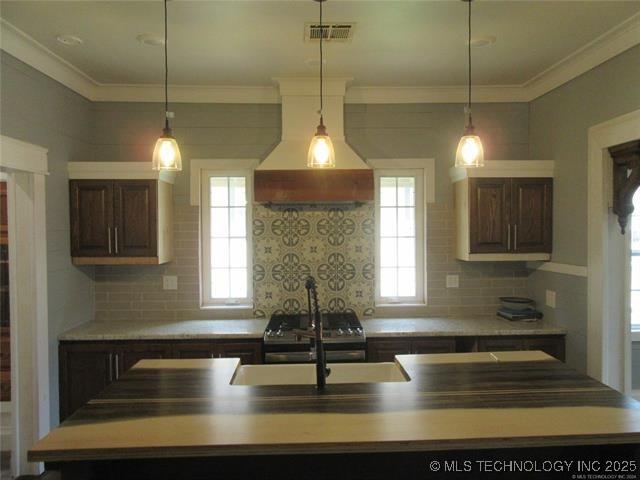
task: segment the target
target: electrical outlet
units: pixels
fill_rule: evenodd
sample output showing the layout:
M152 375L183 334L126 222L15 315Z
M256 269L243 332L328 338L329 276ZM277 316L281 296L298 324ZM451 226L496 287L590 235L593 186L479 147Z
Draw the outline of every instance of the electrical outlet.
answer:
M176 276L163 276L163 289L166 290L177 290L178 286L178 277Z
M552 308L556 308L556 291L546 290L546 297L545 302L547 306Z
M458 288L459 286L459 275L446 275L446 287L449 288Z

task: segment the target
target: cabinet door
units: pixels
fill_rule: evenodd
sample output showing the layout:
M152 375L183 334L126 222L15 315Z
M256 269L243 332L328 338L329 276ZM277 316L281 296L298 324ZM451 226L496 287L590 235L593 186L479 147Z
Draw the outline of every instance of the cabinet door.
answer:
M109 180L71 180L70 185L70 212L71 234L71 255L77 257L95 257L108 256L113 253L113 182Z
M503 351L518 351L525 350L525 345L523 339L520 337L480 337L478 340L478 351L482 352Z
M124 344L119 346L116 350L114 359L116 366L115 373L116 379L123 373L130 369L139 361L145 359L153 359L172 358L170 345L149 343L145 343L136 344Z
M469 217L470 253L506 253L509 249L508 227L509 218L510 178L470 178L469 183Z
M184 359L199 359L214 358L218 355L215 344L212 342L204 342L200 343L178 343L174 345L174 357Z
M116 180L114 184L114 201L115 239L114 250L116 255L123 256L153 257L157 255L157 182L153 180Z
M220 343L216 345L216 357L221 358L240 358L242 364L257 364L262 363L262 357L261 346L259 342L232 342L228 343Z
M407 339L408 340L370 340L368 343L368 361L375 362L384 362L393 361L396 355L407 354L412 354L411 341Z
M111 347L107 345L91 345L76 344L72 345L61 345L59 350L60 376L60 420L62 421L90 400L98 396L101 391L115 379L114 353Z
M540 337L526 338L524 342L526 350L540 350L557 359L564 362L565 360L565 338L560 336L550 336L548 337Z
M445 353L455 353L456 349L455 340L454 338L429 338L427 339L417 339L413 341L413 345L412 352L416 354Z
M511 219L513 240L512 238L513 251L517 253L524 253L551 252L552 246L552 178L512 178Z

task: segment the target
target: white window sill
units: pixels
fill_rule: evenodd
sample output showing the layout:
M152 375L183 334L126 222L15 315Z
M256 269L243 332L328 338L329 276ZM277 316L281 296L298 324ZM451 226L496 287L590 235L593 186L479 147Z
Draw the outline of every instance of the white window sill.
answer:
M640 329L634 329L632 326L631 337L632 342L640 342Z
M201 305L199 310L211 312L213 317L219 317L223 316L227 318L231 317L236 318L248 318L253 317L253 305L224 305Z

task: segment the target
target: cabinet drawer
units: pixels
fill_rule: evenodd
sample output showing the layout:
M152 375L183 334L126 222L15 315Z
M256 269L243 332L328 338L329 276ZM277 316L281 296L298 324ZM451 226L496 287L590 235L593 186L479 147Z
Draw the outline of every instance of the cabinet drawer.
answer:
M454 353L456 350L456 345L455 338L429 338L427 339L418 339L413 341L412 353L417 354Z
M525 350L525 344L523 339L518 337L480 337L478 340L478 351L482 352L501 351L518 351Z
M368 347L368 360L372 362L384 362L393 361L396 355L403 354L411 354L411 344L410 340L370 340Z

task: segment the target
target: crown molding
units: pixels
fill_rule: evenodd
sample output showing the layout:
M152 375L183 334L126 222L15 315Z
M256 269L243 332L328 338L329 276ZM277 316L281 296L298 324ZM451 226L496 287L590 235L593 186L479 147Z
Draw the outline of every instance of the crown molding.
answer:
M4 19L0 18L0 48L25 63L66 86L89 100L93 100L96 90L99 85L96 81L68 62Z
M349 88L346 93L345 102L354 104L381 103L466 103L468 99L468 86L402 87L377 87L355 86ZM479 86L473 85L473 92L474 102L485 103L524 102L529 101L525 90L521 86L513 85Z
M273 104L280 103L280 95L276 86L217 86L195 85L169 85L170 98L172 103L230 103ZM144 84L132 85L100 84L95 90L90 100L98 102L164 102L164 86Z
M616 26L535 76L520 85L473 85L475 102L483 103L529 102L564 84L632 47L640 44L640 12ZM5 20L0 18L1 49L66 86L89 100L100 102L116 101L123 102L160 102L164 100L163 85L149 85L101 84ZM377 103L463 103L467 101L467 86L404 87L374 86L353 86L346 89L345 102L354 104ZM222 86L170 85L172 101L182 103L281 103L279 86ZM317 79L295 79L299 82L297 88L309 89ZM288 89L294 88L290 83L293 79L273 78L281 87L285 81ZM336 78L337 83L348 82L347 78Z
M528 91L529 101L539 97L564 84L625 51L640 44L640 13L637 13L572 53L566 57L524 83L522 87Z

